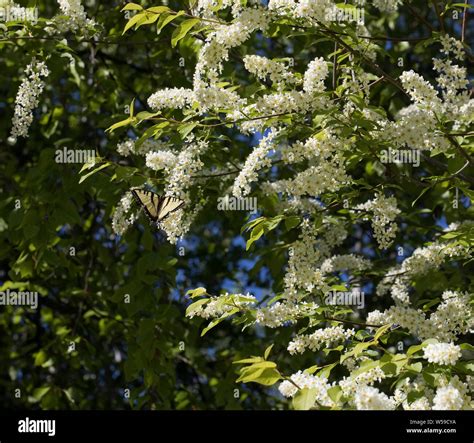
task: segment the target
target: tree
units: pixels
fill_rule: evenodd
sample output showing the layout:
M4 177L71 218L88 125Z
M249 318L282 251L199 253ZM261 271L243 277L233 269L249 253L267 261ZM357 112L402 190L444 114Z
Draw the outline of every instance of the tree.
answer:
M4 306L3 329L2 388L6 403L52 408L173 408L471 409L472 363L472 196L473 107L467 70L473 64L466 4L392 0L336 4L331 1L221 1L110 4L96 3L86 11L79 2L59 1L61 16L52 5L40 7L37 21L6 22L2 42L6 67L2 75L6 98L1 137L11 145L2 151L2 187L7 197L1 207L3 290L39 292L38 308ZM183 200L185 206L166 217L158 227L148 225L129 189L138 187Z

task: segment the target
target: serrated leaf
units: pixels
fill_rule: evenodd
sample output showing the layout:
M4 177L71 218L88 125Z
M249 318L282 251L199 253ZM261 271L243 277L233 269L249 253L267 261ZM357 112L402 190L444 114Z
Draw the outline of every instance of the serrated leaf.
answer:
M185 21L180 24L173 32L171 40L171 46L174 48L180 40L184 38L191 30L196 24L198 24L201 20L197 18L193 18Z

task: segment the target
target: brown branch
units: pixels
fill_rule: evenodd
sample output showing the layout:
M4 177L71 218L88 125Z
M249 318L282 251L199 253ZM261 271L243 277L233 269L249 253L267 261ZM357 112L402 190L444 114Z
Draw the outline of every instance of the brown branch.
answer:
M440 24L440 27L443 34L447 33L446 32L444 21L439 10L439 6L437 2L437 0L432 0L433 5Z
M326 317L325 315L325 320L330 321L334 321L344 323L346 323L359 326L368 327L378 328L381 326L379 325L374 325L358 322L356 322L348 320L344 320L331 317Z
M464 44L465 39L466 27L467 24L468 8L467 6L464 7L462 23L461 40ZM465 0L465 2L468 6L469 4L469 0Z
M446 134L444 134L450 142L456 149L460 155L466 159L471 165L472 166L474 166L474 162L470 156L461 146L452 135Z
M342 40L337 34L339 33L333 31L322 23L316 20L319 26L328 33L331 34L335 41L336 41L342 46L353 54L358 57L364 62L375 70L379 76L383 77L386 81L394 86L404 94L408 98L410 98L409 94L405 91L401 84L382 69L379 65L363 55L360 51L353 48Z
M436 166L441 168L445 171L446 165L445 164L433 158L427 156L423 154L421 154L421 156L426 163L433 165L431 166ZM458 172L458 177L464 181L474 185L474 178Z
M412 7L408 2L405 2L405 5L410 11L418 20L419 22L424 24L431 32L434 32L434 29L430 22L420 15L417 10Z

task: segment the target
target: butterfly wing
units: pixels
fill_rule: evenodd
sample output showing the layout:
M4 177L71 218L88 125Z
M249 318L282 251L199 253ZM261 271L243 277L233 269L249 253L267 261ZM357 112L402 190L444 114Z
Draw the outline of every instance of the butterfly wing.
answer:
M183 200L173 197L161 197L153 192L137 188L131 189L131 191L134 197L144 210L151 222L158 223L165 219L171 213L181 208L184 204Z
M134 197L143 209L145 213L150 220L155 223L158 221L158 214L160 203L160 197L156 194L150 191L139 189L132 189L131 192Z
M160 222L166 218L170 214L175 211L179 209L184 205L183 201L177 198L173 197L160 197L160 199L157 216L157 221Z

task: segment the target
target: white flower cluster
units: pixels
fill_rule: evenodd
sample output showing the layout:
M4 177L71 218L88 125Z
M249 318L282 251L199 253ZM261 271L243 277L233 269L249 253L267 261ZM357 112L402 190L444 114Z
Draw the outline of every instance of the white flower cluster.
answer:
M159 140L148 139L139 145L138 146L136 140L128 139L118 143L116 149L119 154L123 156L127 157L133 154L145 156L151 151L164 150L170 146L168 144Z
M343 393L348 397L353 397L356 392L360 389L366 386L370 386L385 379L386 375L380 367L375 367L362 372L356 375L352 374L348 377L344 377L339 383ZM357 368L352 371L354 372Z
M61 20L57 16L55 21L59 31L64 32L68 31L75 32L83 28L95 26L96 22L88 18L84 8L80 0L57 0L62 14L68 18L65 20Z
M448 384L447 380L442 380L439 387L437 388L435 398L434 396L432 410L470 410L474 409L474 403L468 393L469 389L468 385L460 380L458 376L453 376Z
M147 140L137 149L135 143L131 139L118 145L117 150L123 155L137 154L146 155L146 165L151 169L164 171L169 184L165 190L165 195L172 196L179 198L187 204L191 203L189 189L195 179L193 175L201 169L203 165L199 156L204 152L208 145L205 141L190 142L179 154L175 154L166 148L166 144L162 142L153 140ZM169 242L173 244L181 237L187 233L196 215L202 208L202 204L197 204L186 215L182 209L172 213L160 223L160 227L165 231ZM128 198L124 197L114 215L112 225L115 232L122 235L125 231L134 221L137 216L127 218L126 214L130 208ZM157 152L152 149L159 149Z
M394 410L396 407L396 403L394 399L387 396L385 393L381 392L376 388L369 386L361 386L356 392L354 398L354 402L357 410Z
M305 160L309 160L309 166L301 172L295 174L294 178L279 180L269 185L273 192L280 192L296 198L306 195L316 197L325 192L335 192L350 181L345 168L344 151L348 149L344 139L339 138L327 131L316 137L309 138L305 143L298 142L282 149L282 159L287 163L293 163Z
M49 71L45 63L33 59L31 63L26 67L24 73L25 77L22 82L16 95L14 116L12 122L13 126L11 132L11 136L15 141L17 137L28 137L28 130L33 120L33 112L39 103L39 97L45 86L43 79L49 76Z
M444 263L447 258L462 257L469 257L469 248L454 244L434 242L428 246L417 248L409 258L405 259L400 267L390 269L377 287L377 293L380 297L390 291L393 299L398 302L409 304L409 285L412 278L425 275L429 271L437 269Z
M469 80L466 68L454 64L451 58L442 59L434 58L433 63L434 68L438 73L436 88L412 70L403 72L400 78L402 85L412 99L413 104L401 110L398 116L398 120L394 122L387 121L382 124L383 128L380 132L375 131L373 135L387 141L399 148L404 146L417 149L446 151L451 145L450 140L444 136L442 132L437 130L440 120L451 121L454 129L458 130L468 126L472 120L474 112L474 99L470 98L470 94L468 88ZM448 36L443 36L441 52L448 56L462 60L465 56L462 42Z
M335 326L316 330L314 333L305 335L298 335L290 342L287 348L290 354L302 354L307 348L314 352L319 350L324 345L326 347L343 342L353 336L355 333L355 329L345 329L341 326Z
M455 387L449 385L447 386L438 388L434 399L433 406L433 410L461 410L464 402L463 398L460 393Z
M464 60L465 56L465 50L462 42L446 34L439 37L440 38L442 46L441 52L448 56L452 54L456 58L460 60Z
M365 258L359 257L353 254L345 254L343 255L335 255L327 259L322 263L321 267L321 271L325 274L331 273L344 270L361 271L366 270L371 268L371 262Z
M423 105L426 109L439 108L440 104L440 100L434 88L430 83L423 79L424 78L412 70L403 72L400 78L402 84L412 99L415 104Z
M288 15L293 18L304 20L307 24L315 25L319 22L326 23L330 14L334 7L334 2L331 0L270 0L268 3L268 9L282 15Z
M445 341L454 341L459 335L468 333L474 326L474 313L469 301L469 295L463 294L452 291L445 291L442 296L443 301L428 319L421 309L415 309L409 306L393 306L384 312L376 311L369 313L367 320L368 324L380 325L390 323L398 324L420 339L434 338Z
M283 62L270 60L268 58L256 55L248 55L243 58L245 68L259 79L265 81L268 77L272 83L276 85L280 89L287 85L296 84L300 82L298 78L294 74L289 71L287 66Z
M166 189L166 195L174 196L181 199L186 203L191 203L191 201L188 190L194 181L196 179L192 176L201 170L203 166L200 156L205 152L208 147L208 143L205 141L198 141L194 142L190 142L176 157L176 159L168 178L168 185Z
M324 272L318 267L323 260L330 256L332 249L342 244L347 235L347 232L342 221L331 217L325 217L323 221L323 227L318 229L306 219L302 221L300 237L290 248L289 258L287 271L284 278L286 297L291 300L298 300L300 291L305 291L311 293L315 290L321 290L324 294L330 289L324 279Z
M162 221L160 223L160 228L166 233L168 242L175 245L181 237L182 238L190 229L196 217L203 208L203 203L197 203L192 210L185 211L181 209L172 213Z
M316 93L325 91L324 80L328 72L328 64L321 58L317 58L311 62L307 70L304 75L304 87L302 91L296 90L284 91L278 90L277 92L266 94L257 98L255 102L247 106L239 107L235 107L235 111L227 115L227 119L234 121L247 120L242 122L238 125L242 133L250 133L260 131L264 128L266 117L273 115L287 114L296 113L303 114L320 109L327 109L329 105L329 101L327 97L323 95L315 95ZM240 104L243 105L244 101L240 100ZM249 116L253 117L248 120Z
M246 307L255 304L257 301L255 297L248 293L244 295L242 294L232 294L226 293L217 297L213 297L206 303L202 305L197 309L192 311L187 315L189 318L200 317L206 319L218 318L237 307Z
M130 213L132 207L133 197L132 192L126 192L122 197L113 215L112 222L112 228L114 232L118 235L123 235L130 225L134 223L137 217L137 213Z
M195 204L192 207L192 199L190 193L190 189L193 183L198 179L194 176L204 167L200 157L208 147L208 142L202 141L190 141L186 147L175 156L175 160L173 160L171 152L167 151L154 155L150 153L147 157L147 163L150 167L157 168L162 168L167 175L167 186L165 190L165 195L175 197L184 201L186 205L193 208L189 211L179 210L172 213L164 220L161 222L160 227L166 232L168 241L174 244L189 231L191 225L195 218L202 208L203 204Z
M146 166L155 171L164 170L168 174L170 174L172 169L176 164L178 159L176 154L171 151L166 149L167 150L154 151L146 153Z
M194 91L210 85L216 85L219 75L222 71L223 67L223 62L228 59L230 49L239 46L249 38L257 30L265 30L270 23L270 19L264 8L259 7L250 7L243 10L241 14L230 24L215 25L215 30L208 37L206 42L199 52L198 62L195 69L194 78Z
M147 100L149 107L155 111L160 111L164 109L182 109L186 106L191 106L194 100L194 93L191 89L181 88L165 88L167 89L160 90L151 95Z
M393 243L398 227L394 222L395 218L401 212L397 207L397 202L395 197L386 197L379 192L374 199L370 200L363 204L356 206L355 209L370 212L372 213L372 226L374 231L374 235L381 249L386 249ZM363 215L363 219L367 219L367 217Z
M377 8L382 12L390 13L392 12L396 12L398 8L398 6L403 2L400 0L373 0L373 5Z
M262 137L257 147L255 147L247 158L245 164L234 182L233 191L233 195L238 198L247 196L251 190L250 184L258 180L258 170L271 166L271 160L268 156L269 153L275 149L273 143L274 139L278 136L278 131L274 130L270 130L268 134Z
M265 307L259 308L256 313L256 322L257 324L271 328L276 328L284 325L288 323L295 323L298 319L312 314L318 307L318 305L314 303L293 303L293 302L285 300L281 302L279 301Z
M304 76L303 88L307 93L312 94L321 92L325 91L324 82L329 72L328 64L324 60L323 58L317 58L310 62Z
M308 292L312 291L316 288L321 288L324 284L323 276L320 270L317 269L317 265L322 259L321 253L316 247L316 239L318 232L315 226L310 224L308 220L303 220L299 239L292 244L289 254L288 268L284 279L288 297L292 299L296 297L299 290L303 289Z
M208 18L214 17L217 11L221 9L225 9L231 7L232 13L234 17L238 15L242 10L242 2L239 0L198 0L194 7L194 11L196 11L200 16ZM251 0L246 3L250 4L255 3L255 0Z
M287 380L283 381L279 386L279 390L282 395L286 397L292 397L297 393L299 389L314 389L316 394L315 397L315 405L311 406L314 408L319 406L332 407L334 403L329 396L327 391L331 386L326 378L312 375L300 371L290 376L291 381Z
M461 348L457 345L452 344L454 343L435 343L427 345L424 349L424 356L430 363L434 363L442 365L455 365L461 356Z

